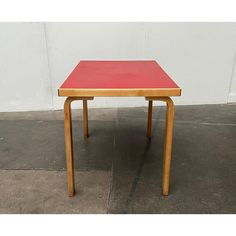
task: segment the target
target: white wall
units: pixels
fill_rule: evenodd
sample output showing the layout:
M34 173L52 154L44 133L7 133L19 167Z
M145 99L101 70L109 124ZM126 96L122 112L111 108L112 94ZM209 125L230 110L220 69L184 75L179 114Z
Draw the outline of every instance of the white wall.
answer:
M236 73L234 69L236 46L236 23L45 23L0 23L0 111L23 110L61 109L64 99L57 96L57 89L78 62L83 59L155 59L182 88L182 97L174 99L177 104L202 104L225 103L229 101L236 101ZM94 102L89 103L90 107L141 106L146 104L143 98L96 98Z
M230 82L230 86L229 86L230 88L228 102L231 103L236 103L236 54L235 52L234 62L232 70L231 80Z
M40 110L51 109L52 107L51 84L50 83L44 31L44 25L40 23L0 23L0 111L36 110Z

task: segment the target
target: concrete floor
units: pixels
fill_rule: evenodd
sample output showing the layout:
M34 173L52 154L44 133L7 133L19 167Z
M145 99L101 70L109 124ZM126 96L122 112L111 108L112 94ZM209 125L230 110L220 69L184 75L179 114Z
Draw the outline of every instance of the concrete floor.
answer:
M146 124L147 108L89 109L89 124L90 136L87 140L83 138L82 131L81 110L73 111L73 127L76 176L75 177L77 194L73 199L66 196L66 184L63 115L62 111L34 112L0 113L0 213L236 213L236 105L206 105L202 106L176 106L173 154L171 181L171 189L169 197L165 198L161 197L161 184L163 143L165 120L165 107L155 107L153 115L153 136L151 140L146 139Z

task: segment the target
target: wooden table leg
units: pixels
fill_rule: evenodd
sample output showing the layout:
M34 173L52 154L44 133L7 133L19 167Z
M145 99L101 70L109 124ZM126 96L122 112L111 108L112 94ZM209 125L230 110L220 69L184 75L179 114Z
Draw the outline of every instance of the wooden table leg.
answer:
M83 125L84 137L87 138L89 136L88 131L88 115L87 100L85 99L83 99Z
M148 112L147 127L147 137L150 138L151 138L152 128L152 114L153 106L153 102L154 101L150 100L148 102Z
M67 178L68 194L70 197L74 196L75 192L74 180L74 176L73 157L73 150L72 131L71 111L71 103L74 99L69 97L65 100L64 107L64 120L65 136L65 140L66 156L67 174Z
M86 99L83 97L69 97L65 100L64 107L64 117L65 137L66 158L67 172L67 177L68 195L72 197L75 193L74 179L74 175L73 154L73 149L72 130L71 109L71 102L75 100L83 100L83 118L84 120L83 124L84 128L84 134L88 136L88 117L87 104L87 100L93 100L93 97L86 97Z
M169 192L170 178L170 172L172 152L172 141L173 135L174 115L174 104L170 97L166 98L167 107L166 122L165 144L164 148L164 152L163 171L163 175L162 188L163 194L164 196L168 196Z
M167 103L166 126L165 137L164 153L163 162L163 173L162 188L162 192L164 196L168 196L169 192L170 180L170 174L171 160L172 154L171 156L172 150L172 141L173 135L174 115L174 104L171 98L169 97L146 97L146 100L151 101L156 101L154 100L163 101ZM149 105L150 107L150 102Z

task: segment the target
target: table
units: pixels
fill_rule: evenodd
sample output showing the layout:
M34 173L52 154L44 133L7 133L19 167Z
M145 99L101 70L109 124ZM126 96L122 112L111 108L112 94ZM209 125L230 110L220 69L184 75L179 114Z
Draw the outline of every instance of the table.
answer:
M93 100L94 97L144 97L148 102L147 133L147 137L151 139L152 121L152 111L153 101L163 101L167 103L166 125L164 150L163 169L162 192L165 197L169 194L171 159L173 128L174 116L174 104L170 96L181 96L181 90L178 86L159 65L156 61L146 60L140 61L136 61L80 61L65 81L58 90L58 95L67 97L64 104L64 116L65 138L67 173L67 184L69 196L74 196L75 192L74 181L73 152L72 137L71 106L71 102L75 100L81 100L83 103L83 127L84 137L89 137L88 126L88 115L87 100Z

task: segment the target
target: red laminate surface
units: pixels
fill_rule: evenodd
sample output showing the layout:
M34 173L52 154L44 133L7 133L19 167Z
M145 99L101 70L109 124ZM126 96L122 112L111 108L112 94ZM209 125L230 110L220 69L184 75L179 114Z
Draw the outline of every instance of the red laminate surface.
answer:
M62 85L61 88L70 88L74 89L78 88L87 89L115 89L150 88L179 88L178 86L166 73L158 64L156 61L81 61L75 68Z

